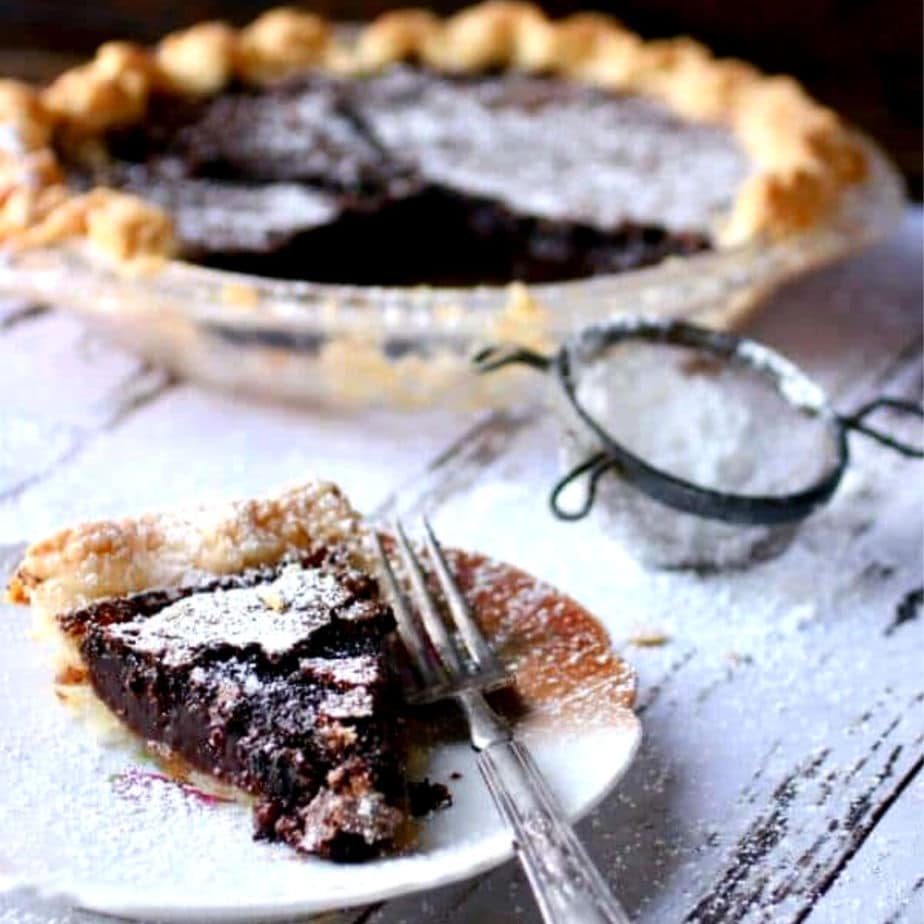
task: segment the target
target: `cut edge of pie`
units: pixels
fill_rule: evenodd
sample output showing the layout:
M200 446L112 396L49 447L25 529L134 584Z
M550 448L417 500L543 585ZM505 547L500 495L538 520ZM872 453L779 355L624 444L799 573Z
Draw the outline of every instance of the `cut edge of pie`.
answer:
M256 836L285 842L299 851L342 860L362 859L393 849L405 826L408 809L394 676L390 661L391 611L380 595L363 523L336 485L314 481L269 498L121 520L90 523L62 531L29 547L7 587L9 601L32 604L37 638L53 643L56 692L96 725L108 713L161 758L255 797L254 819Z
M835 208L844 189L864 179L868 166L862 143L834 112L815 101L789 76L766 76L744 61L717 58L690 38L644 41L609 16L587 13L552 21L530 3L490 0L444 19L422 10L402 10L384 14L346 41L318 15L290 8L272 9L241 30L220 22L207 22L167 36L153 49L122 41L104 43L91 61L64 73L42 90L12 80L0 81L0 124L6 128L0 159L0 242L9 246L40 246L73 237L85 237L97 251L122 262L159 262L178 253L178 242L171 219L160 207L141 197L101 186L82 193L69 188L52 143L57 134L88 141L144 119L149 99L154 92L196 98L215 96L233 81L261 86L313 68L348 77L378 72L397 62L413 60L443 74L475 74L503 68L570 79L610 92L638 95L655 101L683 119L728 127L755 166L736 192L730 213L722 220L716 243L724 248L762 237L776 237L810 229Z

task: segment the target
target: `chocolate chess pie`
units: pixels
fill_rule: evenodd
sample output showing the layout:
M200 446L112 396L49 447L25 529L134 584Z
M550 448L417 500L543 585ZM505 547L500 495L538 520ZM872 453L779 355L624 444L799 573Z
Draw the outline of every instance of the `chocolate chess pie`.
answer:
M679 255L805 230L825 218L847 186L864 178L864 151L834 113L815 102L789 77L767 77L742 61L717 59L692 40L643 41L607 17L588 13L553 22L528 3L488 2L443 20L420 10L388 13L346 41L313 13L274 9L241 30L213 21L167 37L152 51L123 41L102 45L94 59L39 90L7 81L0 88L0 119L10 128L0 166L0 238L22 246L82 235L119 260L165 256L267 276L344 283L399 285L557 281L625 271Z
M360 521L336 487L318 482L266 501L241 503L188 516L165 515L115 523L98 523L67 530L29 549L8 590L13 601L29 602L60 648L59 692L66 699L77 688L87 688L156 753L253 795L256 836L286 842L299 851L342 860L362 859L391 848L406 816L407 792L397 720L397 698L387 650L394 620L371 574Z

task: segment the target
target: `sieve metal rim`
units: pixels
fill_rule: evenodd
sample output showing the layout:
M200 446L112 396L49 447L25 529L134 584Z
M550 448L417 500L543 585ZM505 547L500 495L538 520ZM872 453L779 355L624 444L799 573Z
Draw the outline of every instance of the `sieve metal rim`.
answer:
M592 506L597 481L606 472L613 472L644 494L673 509L705 518L743 525L779 525L803 519L832 497L850 460L846 429L821 387L780 353L754 341L723 331L712 330L681 321L632 317L589 327L564 343L549 364L572 409L602 444L601 452L564 476L554 487L549 501L556 515L565 519L581 518L587 511L565 511L558 502L566 486L586 472L590 479L586 509ZM748 368L768 379L781 398L797 410L818 417L829 429L836 458L810 486L785 494L743 494L705 487L647 462L614 438L578 400L575 362L587 362L587 357L578 354L594 351L598 353L631 339L692 348Z
M868 417L883 407L924 419L924 404L890 396L877 396L850 414L838 414L824 390L800 368L775 350L748 338L678 320L629 316L590 326L565 341L552 357L515 345L488 346L472 357L476 370L483 373L517 363L545 372L552 371L577 417L595 434L603 448L567 473L554 485L548 501L554 514L562 520L578 520L587 515L593 506L598 482L603 475L611 471L651 498L675 510L709 519L742 525L763 526L781 525L802 520L834 495L849 461L848 432L857 432L909 458L924 458L924 450L866 422ZM777 393L793 408L819 416L830 427L837 458L809 487L785 495L739 494L708 488L649 464L614 439L578 401L573 373L572 355L580 349L605 349L630 338L694 347L751 369L770 378ZM565 510L559 502L564 489L582 475L588 475L588 490L583 504L575 510Z

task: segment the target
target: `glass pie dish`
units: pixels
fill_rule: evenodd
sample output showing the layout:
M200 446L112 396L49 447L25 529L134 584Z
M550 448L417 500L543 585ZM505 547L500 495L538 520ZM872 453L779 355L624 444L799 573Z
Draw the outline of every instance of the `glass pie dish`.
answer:
M900 218L904 191L895 171L875 145L867 142L870 170L865 182L846 191L836 214L804 234L666 260L654 267L562 283L463 288L354 286L277 280L169 261L146 273L109 263L84 243L64 242L45 247L4 253L0 259L0 285L7 293L72 310L107 332L114 340L182 376L216 387L292 402L345 409L375 405L411 407L443 402L483 405L511 403L536 384L519 369L485 377L475 376L469 358L486 343L511 342L546 350L586 325L624 314L685 319L719 327L735 327L784 281L844 256L887 235Z

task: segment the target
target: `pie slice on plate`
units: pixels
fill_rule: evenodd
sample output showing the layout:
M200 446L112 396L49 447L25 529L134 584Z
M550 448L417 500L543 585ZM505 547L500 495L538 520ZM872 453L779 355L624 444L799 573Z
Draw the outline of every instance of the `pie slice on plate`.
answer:
M446 884L488 869L512 855L510 836L480 777L467 735L451 712L404 713L396 697L388 648L392 614L379 598L363 524L336 486L314 482L267 499L77 526L30 546L8 580L11 601L31 604L34 618L5 610L8 632L0 657L0 786L16 795L0 811L0 864L15 884L52 892L81 907L144 920L263 920L341 908ZM503 706L570 815L585 813L614 787L637 750L641 727L633 712L635 673L614 651L606 631L581 604L519 569L475 553L449 549L449 562L487 637L515 680ZM451 804L415 823L406 822L428 779L449 786ZM336 860L366 858L361 874ZM56 669L48 670L47 651L56 653Z
M398 724L397 698L387 647L393 624L391 609L382 601L366 555L360 520L334 485L315 483L267 501L253 501L188 516L164 515L117 523L97 523L66 531L30 548L8 587L13 601L31 602L41 625L59 643L59 690L66 699L86 684L106 707L165 760L177 760L253 796L256 836L286 842L299 851L340 860L364 859L392 848L406 816L407 794Z

